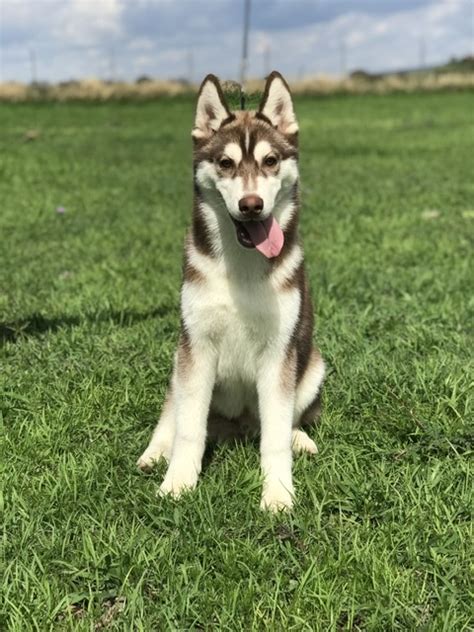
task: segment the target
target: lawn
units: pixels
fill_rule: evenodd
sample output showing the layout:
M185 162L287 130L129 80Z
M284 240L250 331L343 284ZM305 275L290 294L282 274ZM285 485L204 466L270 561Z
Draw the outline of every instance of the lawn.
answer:
M250 443L219 446L210 452L197 490L179 502L154 496L165 466L146 476L134 467L160 412L177 337L182 245L192 201L190 138L193 103L185 98L148 103L2 105L0 111L0 377L2 554L0 629L22 632L33 630L290 630L451 631L473 630L472 446L474 437L472 324L474 320L474 122L471 93L299 98L296 104L301 126L302 231L317 317L317 340L329 367L321 424L311 432L321 450L316 457L297 457L294 468L297 502L291 515L268 515L259 510L258 446Z

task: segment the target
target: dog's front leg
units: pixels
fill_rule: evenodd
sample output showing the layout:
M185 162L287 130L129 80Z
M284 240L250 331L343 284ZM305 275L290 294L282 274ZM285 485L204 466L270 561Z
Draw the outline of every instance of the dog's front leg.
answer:
M292 469L292 454L291 443L295 396L294 373L286 358L269 357L263 363L259 372L258 387L259 406L261 425L261 464L264 480L261 507L273 511L291 509L293 498Z
M160 493L169 494L178 497L183 491L193 489L196 485L201 468L206 439L207 421L216 372L216 356L212 349L204 345L199 347L190 345L190 341L181 341L178 350L177 362L175 403L176 427L171 456L167 472L160 488Z

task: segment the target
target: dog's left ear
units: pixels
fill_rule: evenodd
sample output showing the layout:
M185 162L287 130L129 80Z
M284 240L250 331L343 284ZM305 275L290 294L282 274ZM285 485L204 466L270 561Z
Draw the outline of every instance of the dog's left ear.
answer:
M273 71L268 77L266 83L264 92L259 109L259 113L266 117L274 127L284 134L290 136L294 135L298 132L298 128L291 95L288 85L285 80L279 72Z
M214 134L225 120L232 116L227 104L221 87L218 79L215 75L209 74L204 79L199 90L194 127L192 133L192 137L197 141L206 139Z

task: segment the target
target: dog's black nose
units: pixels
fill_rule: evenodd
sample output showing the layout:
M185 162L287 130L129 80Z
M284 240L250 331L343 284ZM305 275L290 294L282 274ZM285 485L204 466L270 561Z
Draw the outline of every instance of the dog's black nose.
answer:
M260 214L263 209L264 205L263 199L258 196L254 195L247 195L239 200L239 209L242 214L250 216L255 216Z

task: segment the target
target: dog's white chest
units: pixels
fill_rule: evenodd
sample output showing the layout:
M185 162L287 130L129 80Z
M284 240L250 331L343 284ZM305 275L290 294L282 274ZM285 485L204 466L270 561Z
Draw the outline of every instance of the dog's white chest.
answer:
M212 408L229 418L238 417L246 408L256 414L258 405L256 388L261 367L268 366L269 356L277 363L281 362L285 353L299 313L299 292L295 289L277 290L268 276L243 274L236 278L229 277L217 266L209 266L203 281L184 283L182 295L182 314L199 363L199 353L215 353L216 359L215 385Z
M225 276L217 275L207 278L205 283L188 285L183 289L182 305L185 318L195 340L205 344L210 344L217 351L217 381L236 381L251 382L255 381L261 355L272 345L278 344L279 334L284 316L281 298L267 280L245 282L241 281L234 281Z
M202 336L209 339L216 348L218 357L217 374L218 380L233 378L254 381L259 357L274 333L278 319L276 301L267 284L255 283L249 285L233 283L225 278L207 283L196 306L196 316L201 321L199 329Z
M277 300L268 283L253 282L248 284L232 283L230 279L217 277L209 281L194 293L192 320L192 328L194 335L205 347L209 345L216 354L216 374L212 408L229 418L238 417L246 408L256 414L258 404L256 389L257 377L262 355L276 337L279 321Z

